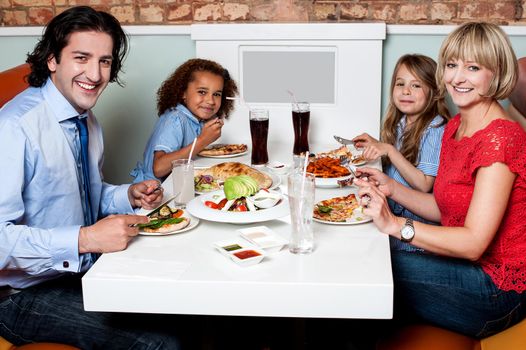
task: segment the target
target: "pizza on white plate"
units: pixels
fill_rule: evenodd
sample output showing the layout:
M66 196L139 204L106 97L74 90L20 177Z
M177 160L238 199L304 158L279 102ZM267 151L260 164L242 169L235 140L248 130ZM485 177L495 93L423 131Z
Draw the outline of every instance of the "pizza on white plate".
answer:
M353 146L351 151L348 146L344 145L336 149L325 152L317 153L315 158L324 158L326 157L331 158L338 159L342 161L346 159L353 164L357 165L357 164L361 165L366 163L368 161L363 156L362 152L356 150Z
M181 230L188 226L190 222L190 219L186 217L177 217L179 218L155 219L152 220L148 223L139 225L139 230L140 228L143 232L152 233L169 233Z
M169 233L181 230L188 226L190 222L190 218L181 216L184 214L184 210L180 209L171 209L168 205L164 205L154 212L149 214L150 220L147 224L138 224L139 229L144 232L151 233Z
M241 153L246 152L248 148L246 144L216 144L214 145L210 145L197 154L203 156L215 156L232 155Z
M314 206L313 217L320 220L334 222L345 222L353 216L353 212L360 207L360 206L356 197L355 194L349 194L348 196L336 197L329 199L321 201Z

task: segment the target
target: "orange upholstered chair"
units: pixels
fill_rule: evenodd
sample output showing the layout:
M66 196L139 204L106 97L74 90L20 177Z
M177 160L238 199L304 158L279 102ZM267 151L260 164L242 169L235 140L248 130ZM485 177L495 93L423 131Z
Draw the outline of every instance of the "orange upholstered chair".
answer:
M0 72L0 107L19 93L28 87L26 77L30 72L30 68L28 64L23 64L2 72Z
M508 109L509 115L514 119L526 130L526 57L523 57L518 60L518 80L513 92L509 97L510 103Z
M437 327L428 325L416 325L408 326L399 330L391 336L381 341L378 345L377 350L522 350L526 349L526 319L522 321L510 328L504 331L489 337L479 340Z
M23 64L0 73L0 107L19 93L28 87L28 84L25 78L30 73L30 68L28 64ZM13 349L22 350L78 350L78 348L67 345L52 343L37 343L29 344L17 347L0 336L0 350L15 350Z

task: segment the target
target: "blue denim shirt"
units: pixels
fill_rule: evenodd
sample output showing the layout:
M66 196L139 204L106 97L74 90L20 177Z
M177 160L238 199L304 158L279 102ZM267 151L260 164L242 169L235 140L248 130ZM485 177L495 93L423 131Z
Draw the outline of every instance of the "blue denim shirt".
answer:
M15 288L22 288L55 278L66 272L85 272L93 263L90 254L78 254L79 227L84 224L83 205L83 191L80 179L80 142L74 121L67 120L79 114L49 80L40 88L28 88L4 106L0 111L0 213L0 286L8 285ZM95 117L88 110L87 115L90 138L89 147L89 157L92 211L95 218L115 213L134 213L127 195L129 185L115 186L102 182L101 172L103 157L102 131Z
M153 169L154 151L162 151L169 153L176 151L192 143L195 138L201 133L204 122L198 120L183 104L178 104L175 108L169 109L160 116L156 124L153 132L146 146L143 156L143 161L138 163L134 170L129 173L135 178L134 183L150 179L157 179L154 174ZM158 179L162 181L165 179Z

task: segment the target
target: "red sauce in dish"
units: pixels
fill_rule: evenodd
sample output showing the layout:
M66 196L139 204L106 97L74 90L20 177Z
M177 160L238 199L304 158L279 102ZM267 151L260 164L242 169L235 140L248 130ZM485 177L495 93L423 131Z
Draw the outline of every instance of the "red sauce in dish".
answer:
M253 250L247 250L239 252L233 254L240 259L245 259L255 257L261 255L261 254Z

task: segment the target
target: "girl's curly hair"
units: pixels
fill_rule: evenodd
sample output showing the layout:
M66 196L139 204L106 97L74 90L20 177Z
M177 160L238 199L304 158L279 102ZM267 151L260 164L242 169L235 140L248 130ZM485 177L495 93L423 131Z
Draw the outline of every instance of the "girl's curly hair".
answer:
M233 108L233 101L225 99L227 96L231 97L237 95L238 89L235 81L231 79L229 72L216 62L204 59L190 59L177 68L162 84L157 93L157 110L159 116L170 108L176 107L179 103L183 104L183 95L187 88L189 83L195 79L194 72L209 72L223 78L224 83L221 100L221 105L216 115L221 116L228 117Z

